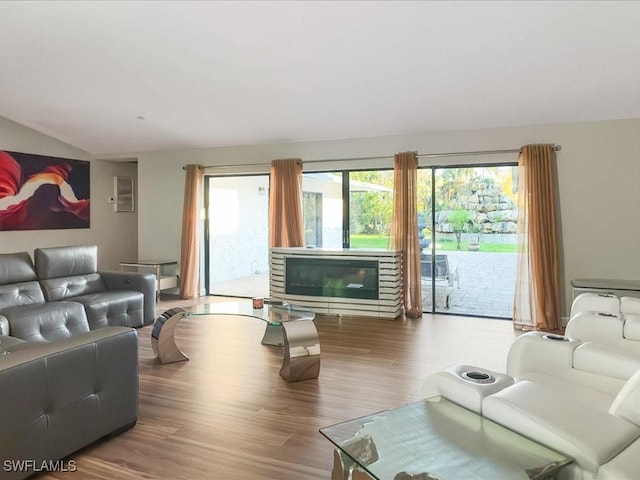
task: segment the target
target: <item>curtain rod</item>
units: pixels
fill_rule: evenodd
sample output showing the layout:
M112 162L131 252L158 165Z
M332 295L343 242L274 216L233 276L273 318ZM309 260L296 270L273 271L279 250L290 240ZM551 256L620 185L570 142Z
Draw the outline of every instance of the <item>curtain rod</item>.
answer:
M494 154L519 153L522 149L518 148L516 149L508 149L458 152L433 153L421 154L417 154L417 158L436 158L462 156ZM346 161L353 161L376 160L381 159L394 158L394 155L385 155L381 156L355 157L345 158L306 160L302 163L322 163ZM266 166L271 164L271 162L266 163L258 163L237 165L237 164L203 166L203 168L226 168L242 166L242 167L251 166ZM561 151L561 145L555 144L552 151ZM186 169L186 166L182 166L183 170Z

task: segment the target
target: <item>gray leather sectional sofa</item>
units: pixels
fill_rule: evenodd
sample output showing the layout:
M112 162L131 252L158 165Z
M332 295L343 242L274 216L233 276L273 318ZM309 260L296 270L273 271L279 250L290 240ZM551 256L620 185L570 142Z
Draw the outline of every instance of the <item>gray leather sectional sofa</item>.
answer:
M107 326L120 326L137 327L152 324L156 316L155 291L155 275L147 273L127 272L97 272L97 246L70 246L36 249L34 253L35 266L27 252L0 254L0 334L13 336L28 341L54 341L69 337L75 334Z
M36 472L44 464L48 465L107 435L118 433L134 425L138 416L138 352L136 327L151 324L156 316L155 291L155 275L146 273L97 271L97 246L71 246L37 249L34 253L35 265L27 252L0 254L0 478L24 478Z
M73 459L73 453L103 437L120 433L135 425L138 417L138 351L136 330L128 327L107 327L77 334L69 338L49 343L26 342L10 337L0 337L0 348L7 348L0 357L0 479L20 479L48 469L61 468L61 459L70 456L67 460Z

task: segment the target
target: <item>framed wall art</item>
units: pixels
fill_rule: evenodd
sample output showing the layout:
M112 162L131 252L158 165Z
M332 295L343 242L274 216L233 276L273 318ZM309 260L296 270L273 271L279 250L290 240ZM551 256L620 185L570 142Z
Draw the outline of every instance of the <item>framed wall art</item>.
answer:
M21 230L65 229L90 228L90 162L86 161L7 151L0 151L0 231Z

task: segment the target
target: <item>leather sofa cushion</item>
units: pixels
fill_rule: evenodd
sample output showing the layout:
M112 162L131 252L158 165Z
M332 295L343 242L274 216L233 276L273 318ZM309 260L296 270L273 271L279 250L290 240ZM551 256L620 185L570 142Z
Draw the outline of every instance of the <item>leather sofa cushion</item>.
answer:
M640 315L640 298L634 297L622 297L620 301L622 306L620 308L623 315L630 315L628 314L636 315Z
M599 469L597 479L600 480L632 480L638 478L638 460L640 457L640 441L635 441L609 462Z
M39 279L47 279L83 275L97 272L97 246L65 246L63 247L41 248L34 250L35 267L37 275Z
M609 413L619 416L631 422L640 427L640 370L638 370L624 385L610 406Z
M99 273L89 274L41 280L41 284L43 288L46 299L50 302L73 298L77 296L101 292L107 289Z
M37 281L30 281L28 282L20 282L12 284L0 285L0 308L4 309L10 307L33 304L40 304L45 302L44 295L40 285Z
M71 337L77 334L89 331L89 326L84 308L81 303L63 301L34 305L28 305L6 309L2 312L10 324L10 335L30 342L53 342Z
M562 393L561 394L566 401L562 403L587 402L594 407L602 411L607 411L614 399L616 394L607 393L607 392L594 389L589 385L573 384L570 379L559 378L554 375L545 373L528 373L520 376L517 380L527 381L533 383L538 383L543 384Z
M139 327L143 325L144 313L144 296L141 292L125 290L113 290L74 297L72 301L81 303L85 308L90 329L93 330L109 326L116 326Z
M575 349L573 359L574 363L573 365L576 369L625 380L629 379L634 373L640 369L640 349L637 356L633 357L620 350L620 348L593 342L586 342Z
M629 314L625 316L624 331L624 336L626 340L633 341L638 341L638 351L640 354L640 314Z
M8 336L9 334L9 324L7 318L2 315L0 315L0 336Z
M547 383L539 379L535 382L526 380L518 381L512 386L485 398L483 405L483 415L519 433L575 459L578 464L588 471L595 473L601 465L606 463L640 436L640 428L592 403L587 389L568 384L563 387L554 382ZM578 396L575 391L576 387L581 392Z
M33 263L30 256L27 252L16 252L18 253L0 254L0 285L14 283L31 281L37 278Z

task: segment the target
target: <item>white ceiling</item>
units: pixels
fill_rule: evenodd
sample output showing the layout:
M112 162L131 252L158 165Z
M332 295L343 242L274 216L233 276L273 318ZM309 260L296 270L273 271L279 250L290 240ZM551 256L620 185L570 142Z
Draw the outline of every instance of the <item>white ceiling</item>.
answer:
M127 152L377 136L393 134L640 117L640 2L589 1L579 2L426 2L377 1L229 2L149 1L0 2L0 115L97 155Z

